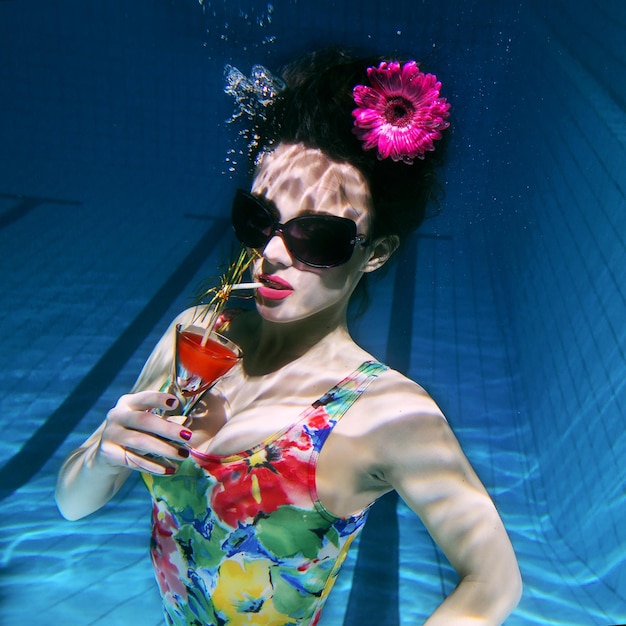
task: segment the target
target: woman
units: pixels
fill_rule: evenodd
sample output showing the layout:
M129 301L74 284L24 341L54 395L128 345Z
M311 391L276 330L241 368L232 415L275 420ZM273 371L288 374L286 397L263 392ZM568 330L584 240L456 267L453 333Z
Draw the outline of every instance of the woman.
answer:
M368 63L335 52L313 55L286 69L284 90L264 106L249 136L262 137L250 143L256 167L251 193L238 192L232 207L235 233L256 255L250 272L262 286L255 291L256 310L236 316L222 331L243 348L244 361L202 398L188 425L161 418L151 410L170 411L179 399L159 391L170 372L174 326L162 337L131 394L122 397L98 430L66 461L59 478L57 501L65 517L79 519L106 504L133 470L141 471L154 502L151 553L169 624L315 624L349 546L361 529L371 503L393 488L418 515L459 574L459 584L427 621L427 625L500 624L520 600L521 582L515 556L496 509L465 457L439 408L419 385L379 363L352 340L345 321L350 298L362 277L385 264L405 234L420 224L433 188L433 145L447 126L448 107L434 76L423 74L414 62ZM175 323L191 319L196 312L187 310Z

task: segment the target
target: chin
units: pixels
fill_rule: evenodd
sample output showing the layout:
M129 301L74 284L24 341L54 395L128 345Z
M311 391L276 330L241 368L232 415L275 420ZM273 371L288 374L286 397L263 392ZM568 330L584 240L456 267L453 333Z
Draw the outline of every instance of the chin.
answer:
M279 323L283 323L296 322L309 316L305 315L298 315L291 311L291 312L282 307L280 302L275 303L271 302L267 304L265 302L261 303L257 302L256 307L257 311L261 318L268 322Z
M307 307L295 306L295 302L290 303L286 300L274 302L257 301L256 306L257 311L261 318L269 322L280 324L285 324L306 321L311 321L317 318L322 323L327 324L329 319L338 319L337 312L338 306L337 302L328 302L322 303L317 307Z

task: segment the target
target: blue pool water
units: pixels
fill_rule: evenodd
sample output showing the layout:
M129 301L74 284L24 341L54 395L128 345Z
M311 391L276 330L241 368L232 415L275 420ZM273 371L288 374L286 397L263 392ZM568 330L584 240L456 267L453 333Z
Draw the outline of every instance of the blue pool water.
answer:
M455 108L443 212L407 244L393 268L372 287L373 304L353 330L370 351L422 383L439 402L501 513L518 554L525 582L524 599L506 624L610 625L626 622L625 516L626 298L626 160L625 5L617 0L484 2L461 0L346 3L339 0L252 2L178 0L0 2L0 225L1 265L0 384L2 524L0 534L0 612L2 625L155 625L161 623L159 600L147 555L149 502L142 486L131 480L109 508L75 524L60 519L53 501L54 478L65 455L95 429L114 401L128 389L155 341L204 276L211 275L229 247L226 207L243 174L224 159L234 144L226 121L232 106L223 92L223 67L228 62L247 72L254 62L276 67L308 48L333 43L413 54L439 75ZM452 570L418 521L402 503L388 497L378 506L333 595L323 620L325 626L420 624L455 584Z

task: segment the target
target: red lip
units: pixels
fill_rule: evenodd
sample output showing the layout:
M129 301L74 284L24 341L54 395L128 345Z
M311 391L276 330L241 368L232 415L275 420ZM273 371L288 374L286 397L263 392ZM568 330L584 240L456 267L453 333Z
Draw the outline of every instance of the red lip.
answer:
M285 280L277 276L263 274L258 277L258 280L263 283L263 286L257 289L257 293L264 298L270 300L281 300L287 297L293 293L293 287Z
M284 289L293 290L293 288L288 282L281 278L277 276L261 274L258 278L259 282L263 282L265 286L276 289Z

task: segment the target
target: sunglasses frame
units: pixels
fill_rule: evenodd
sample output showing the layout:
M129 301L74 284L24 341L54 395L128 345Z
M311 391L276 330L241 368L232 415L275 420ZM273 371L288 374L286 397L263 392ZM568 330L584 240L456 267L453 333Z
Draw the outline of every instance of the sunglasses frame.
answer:
M366 245L370 242L366 236L357 234L357 227L355 222L351 219L338 216L320 214L296 216L284 223L279 222L263 197L253 194L242 189L237 189L233 203L232 216L233 228L236 235L244 245L257 250L264 249L272 238L278 234L282 237L284 243L291 256L298 261L310 267L324 269L340 266L348 261L352 256L356 245ZM348 243L349 249L343 257L333 263L315 263L304 259L291 248L290 237L287 227L294 222L306 222L321 221L328 223L342 224L344 227L348 226L350 233ZM257 246L250 245L239 237L235 223L235 207L242 198L260 208L271 221L267 226L272 228L270 234L265 242Z

